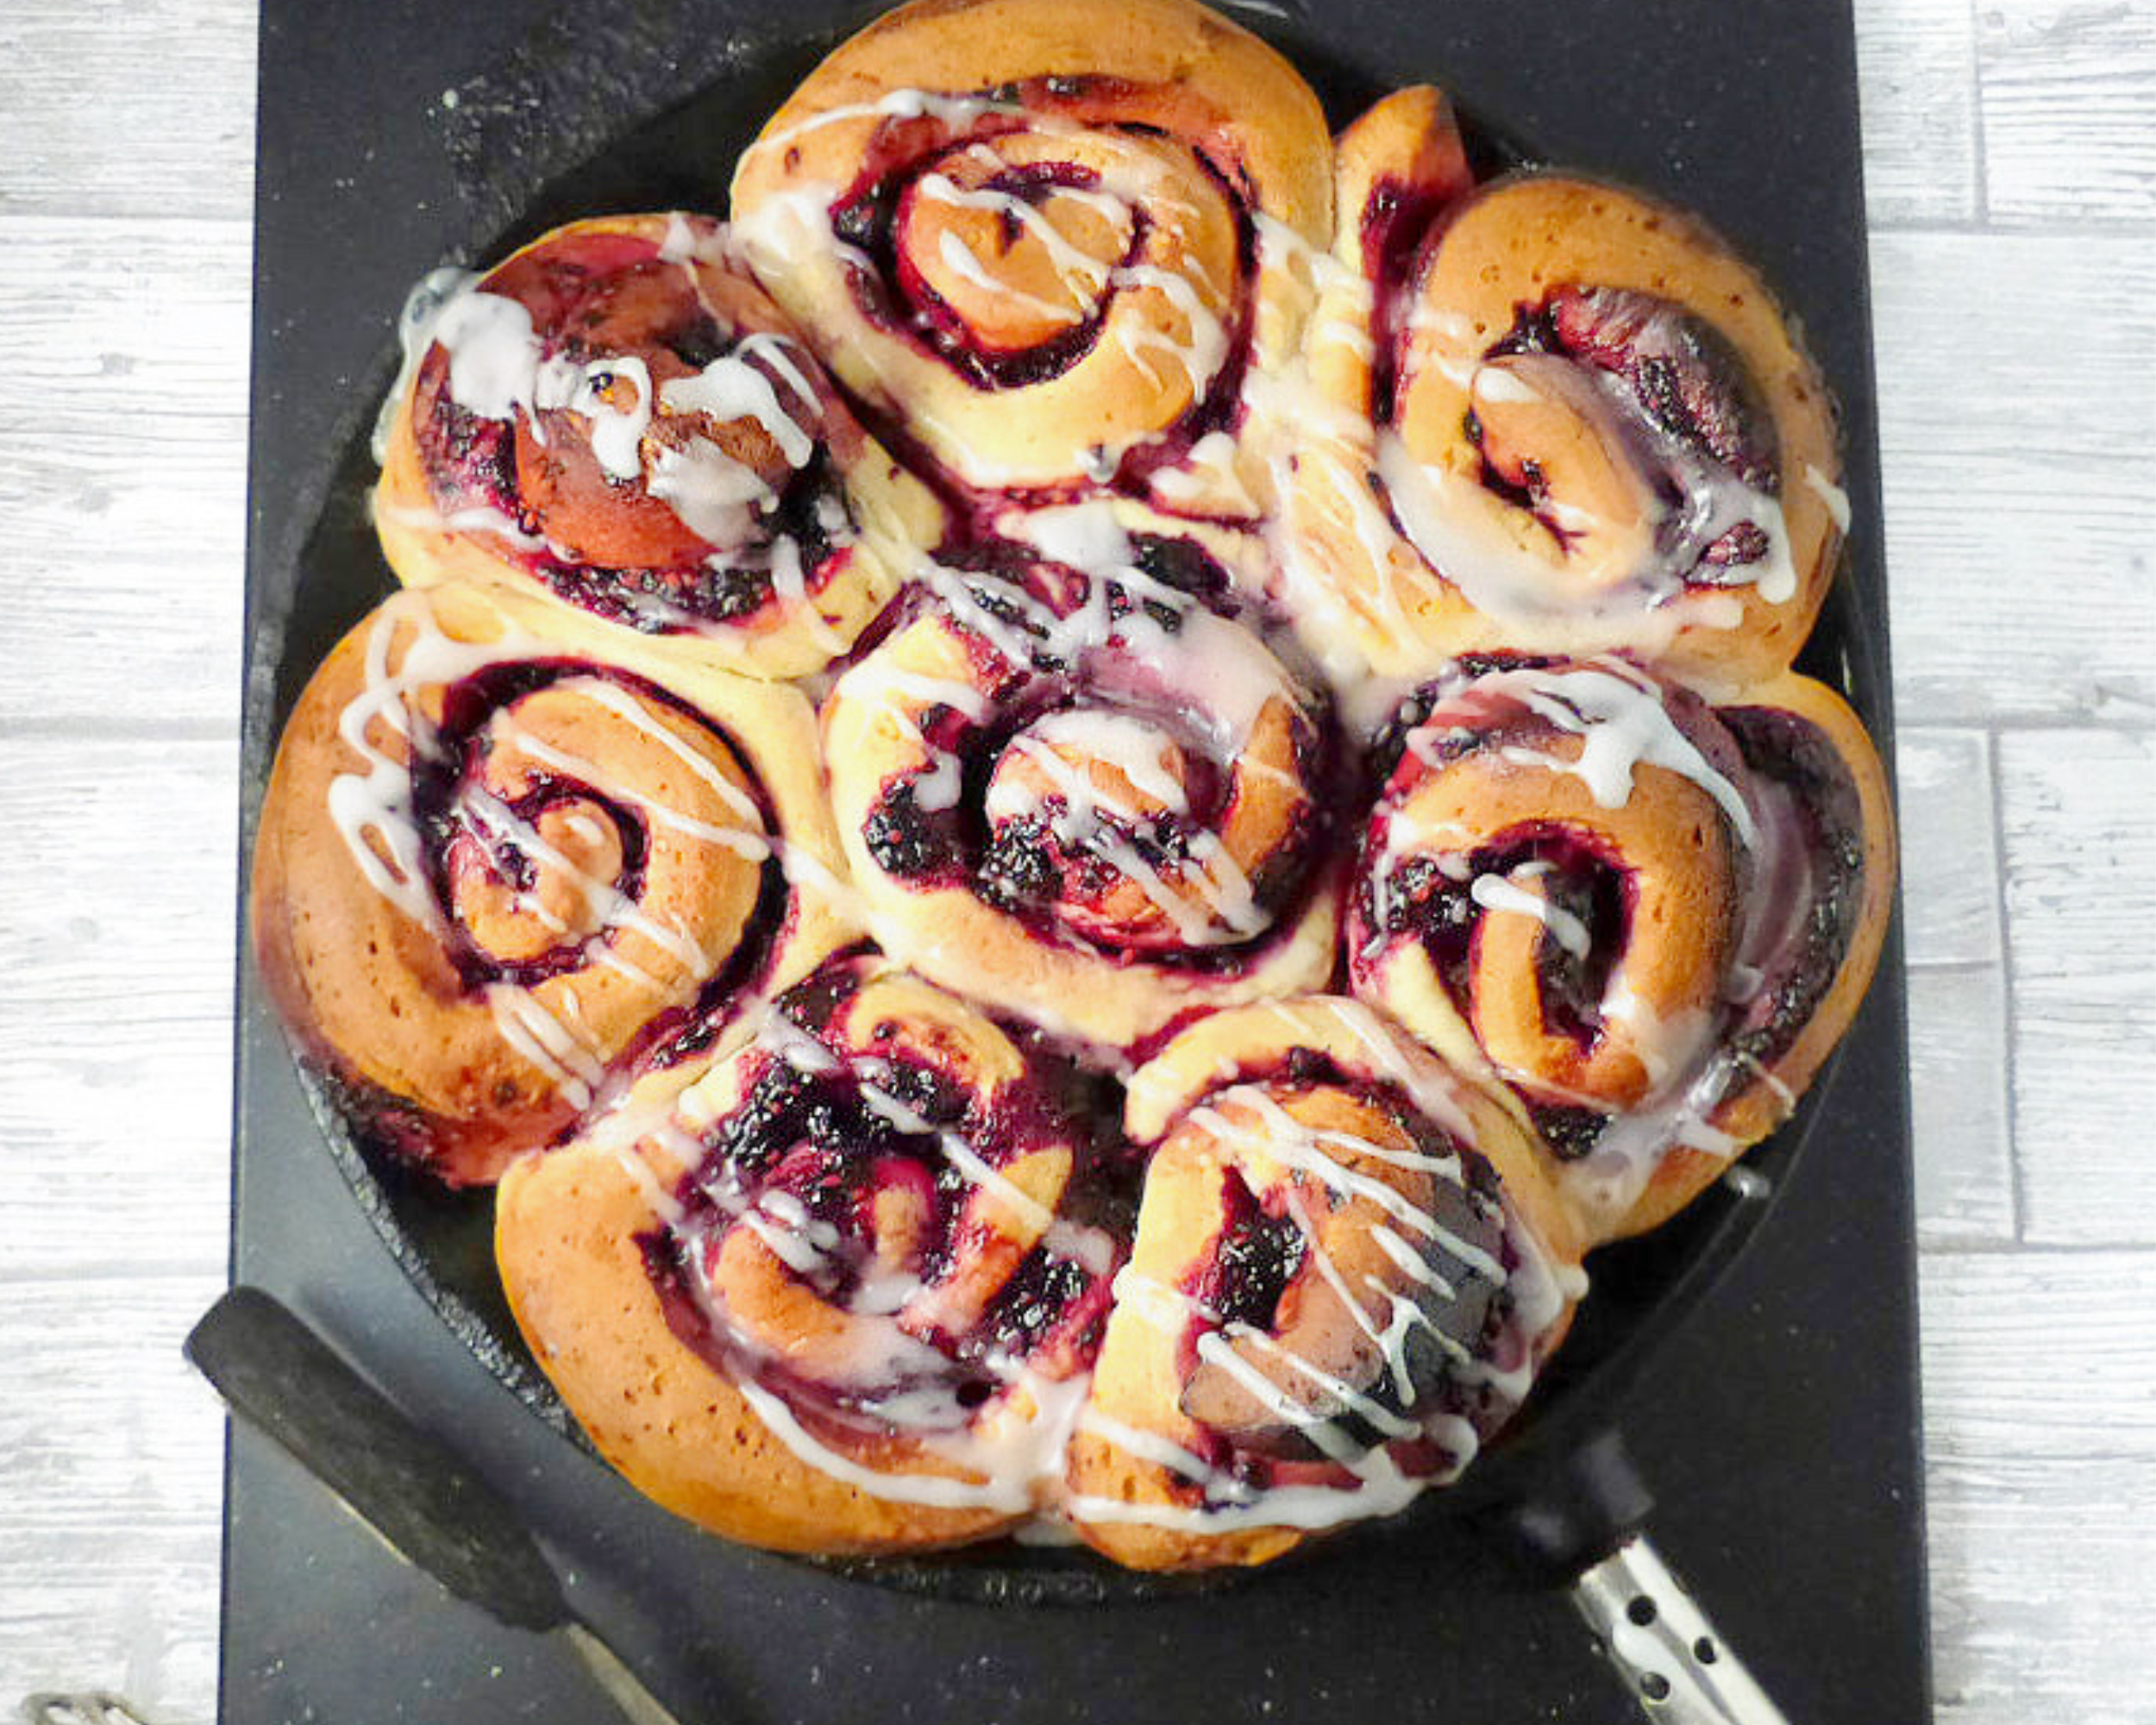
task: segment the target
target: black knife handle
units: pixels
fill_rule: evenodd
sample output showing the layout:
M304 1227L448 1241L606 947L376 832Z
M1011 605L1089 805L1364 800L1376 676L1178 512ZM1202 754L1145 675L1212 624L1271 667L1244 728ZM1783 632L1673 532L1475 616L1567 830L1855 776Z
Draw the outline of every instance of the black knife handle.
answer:
M190 1333L184 1352L235 1412L287 1450L402 1557L462 1597L511 1627L537 1631L557 1628L571 1619L559 1582L517 1509L463 1458L420 1427L284 1305L260 1289L238 1286L223 1295Z

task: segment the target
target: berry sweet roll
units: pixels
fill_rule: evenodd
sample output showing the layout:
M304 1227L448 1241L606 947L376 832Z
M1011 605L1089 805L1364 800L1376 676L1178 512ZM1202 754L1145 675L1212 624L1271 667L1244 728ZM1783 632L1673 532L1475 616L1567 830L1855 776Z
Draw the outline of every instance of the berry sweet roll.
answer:
M1502 647L1581 655L1621 649L1722 693L1787 668L1808 632L1833 573L1847 518L1833 412L1821 378L1758 276L1697 219L1622 188L1565 173L1517 173L1476 187L1447 101L1427 88L1399 91L1367 114L1340 139L1338 228L1307 359L1309 394L1285 492L1281 543L1284 590L1326 657L1417 676L1446 656Z
M261 812L254 862L251 923L263 974L307 1064L331 1084L359 1134L457 1185L491 1182L511 1157L566 1132L682 1036L706 1037L751 1002L799 978L857 932L843 915L843 864L823 796L812 712L797 691L710 669L693 673L625 643L603 657L566 646L551 632L554 608L499 590L448 586L394 596L346 636L303 693L281 742Z
M373 512L385 555L408 586L457 579L505 583L560 607L559 630L596 643L635 633L679 660L780 678L810 673L847 648L942 530L942 513L931 495L862 430L781 315L738 264L725 229L708 218L675 214L590 218L555 229L483 274L429 278L404 314L408 365L392 405Z

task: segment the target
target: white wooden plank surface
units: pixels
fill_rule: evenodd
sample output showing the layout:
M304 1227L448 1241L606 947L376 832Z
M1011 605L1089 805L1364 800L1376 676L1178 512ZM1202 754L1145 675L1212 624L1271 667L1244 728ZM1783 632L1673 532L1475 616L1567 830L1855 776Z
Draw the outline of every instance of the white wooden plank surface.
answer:
M2015 1105L2027 1200L2026 1237L2048 1243L2156 1245L2156 1194L2148 1138L2125 1100L2156 1063L2156 732L2129 735L2070 730L2002 737L2000 781L2015 1019Z
M255 0L9 0L0 17L0 212L47 211L69 216L145 217L181 214L245 218L252 210Z
M1858 0L1859 68L1865 135L1867 208L1872 223L1968 223L1977 216L1980 199L1975 77L1975 18L1968 0Z
M0 866L0 975L12 979L0 1001L0 1164L16 1190L37 1194L0 1232L0 1278L220 1270L224 1260L229 1162L231 888L236 836L236 748L230 739L145 747L138 741L0 737L0 829L19 836ZM158 857L186 859L187 867L160 866Z
M215 1268L181 1276L28 1282L0 1276L0 1353L8 1394L0 1398L0 1456L6 1459L5 1537L0 1537L0 1704L9 1710L30 1690L103 1685L122 1690L160 1721L208 1721L213 1707L222 1421L214 1397L185 1364L179 1349L186 1328L222 1283Z
M53 726L85 718L229 729L238 707L243 520L232 488L245 458L251 227L242 219L104 219L12 213L0 198L0 378L29 417L16 421L0 477L0 514L9 543L3 556L38 577L10 582L15 673L0 693L0 719Z
M2002 964L1977 967L1912 968L1908 981L1913 1131L1923 1150L1915 1164L1919 1242L1926 1247L2011 1242L2017 1234L2017 1206L2011 1157L2006 990Z
M2147 722L2156 718L2156 621L2148 527L2156 512L2156 307L2144 284L2156 275L2156 229L2094 244L2067 234L1881 233L1873 237L1872 267L1896 687L1908 722L1980 724L2019 718Z
M1907 956L1912 966L1996 964L2002 955L1990 737L1980 731L1930 730L1904 727L1897 736L1896 768L1902 808L1901 837L1906 877L1924 888L1908 894L1904 910Z
M1979 47L1981 119L1985 147L1990 216L2001 223L2156 223L2156 0L1983 0Z
M2028 1253L1937 1254L1923 1261L1922 1288L1936 1663L1940 1718L1963 1725L2147 1725L2156 1695L2156 1641L2141 1627L2151 1560L2150 1482L2156 1477L2156 1332L2146 1315L2156 1306L2156 1256L2145 1252Z
M2133 1083L2156 1009L2150 748L2156 724L2156 0L1858 0L1902 747L1935 1630L1941 1718L1964 1725L2115 1725L2156 1717L2156 1653L2140 1603L2156 1590L2155 1232ZM239 632L254 0L15 0L0 13L0 548L13 675L0 696L0 802L16 856L0 872L0 1163L9 1173L0 1280L0 1711L30 1686L93 1682L129 1690L162 1721L207 1721L214 1706L218 1421L176 1360L178 1333L214 1288L222 1245L234 699Z

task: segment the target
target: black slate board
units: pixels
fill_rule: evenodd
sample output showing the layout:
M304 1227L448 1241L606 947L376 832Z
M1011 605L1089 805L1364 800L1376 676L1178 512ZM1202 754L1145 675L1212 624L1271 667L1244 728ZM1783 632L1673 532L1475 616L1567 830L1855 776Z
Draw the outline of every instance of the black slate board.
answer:
M505 1488L556 1553L579 1604L691 1720L1451 1719L1619 1722L1636 1716L1561 1600L1532 1593L1443 1521L1215 1596L1056 1610L962 1605L849 1581L711 1541L651 1509L511 1397L424 1301L390 1256L329 1155L246 959L241 960L235 1276L282 1293ZM245 810L250 822L282 715L311 665L385 584L342 499L355 475L337 471L386 384L389 323L415 276L602 207L718 207L735 151L857 8L825 0L603 0L561 13L516 0L471 15L432 4L265 1L261 47ZM1901 970L1896 939L1764 1238L1659 1355L1625 1408L1624 1428L1663 1502L1656 1534L1794 1720L1875 1725L1928 1717ZM1765 16L1712 0L1525 0L1504 8L1313 2L1242 15L1288 47L1330 100L1415 76L1447 80L1475 112L1556 160L1613 172L1698 210L1761 265L1802 320L1843 405L1858 530L1823 644L1852 653L1859 708L1890 745L1852 39L1843 6L1786 3ZM396 1564L266 1445L242 1434L229 1458L222 1717L230 1725L288 1720L611 1721L609 1708L550 1644L497 1628Z

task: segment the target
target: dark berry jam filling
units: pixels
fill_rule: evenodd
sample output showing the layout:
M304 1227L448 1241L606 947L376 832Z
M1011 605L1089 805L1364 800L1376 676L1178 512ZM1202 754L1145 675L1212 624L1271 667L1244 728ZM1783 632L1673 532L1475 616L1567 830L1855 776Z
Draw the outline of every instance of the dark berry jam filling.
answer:
M809 1421L830 1430L874 1431L893 1396L944 1409L956 1424L997 1394L1015 1361L1060 1376L1090 1365L1110 1308L1109 1276L1048 1238L1024 1252L972 1315L956 1326L898 1317L904 1335L883 1377L836 1383L736 1333L705 1282L726 1234L780 1201L815 1248L785 1272L838 1312L874 1314L895 1309L873 1278L900 1276L913 1290L932 1290L968 1266L991 1260L999 1244L972 1203L981 1188L944 1138L962 1139L968 1157L1000 1170L1035 1152L1062 1146L1074 1159L1073 1195L1110 1189L1071 1208L1127 1211L1128 1200L1112 1190L1128 1176L1097 1163L1093 1142L1057 1109L1056 1086L1028 1077L984 1095L968 1088L906 1048L897 1024L871 1027L868 1050L850 1050L835 1027L837 1012L857 994L862 967L841 960L787 996L780 1007L796 1036L814 1039L825 1052L805 1056L785 1043L751 1050L741 1101L703 1133L704 1157L678 1187L680 1219L639 1242L672 1329L724 1374L761 1383ZM883 1218L900 1216L904 1237L895 1243Z
M1092 578L1035 561L1010 545L982 545L961 556L970 599L1010 634L1037 643L1030 665L1013 671L994 646L974 637L978 662L998 670L990 712L978 720L943 703L924 708L915 719L931 759L887 781L863 819L863 841L879 869L920 888L962 888L1019 920L1042 941L1099 953L1121 951L1109 934L1093 940L1070 927L1066 912L1100 902L1126 882L1119 851L1165 875L1200 862L1239 795L1232 762L1220 760L1212 720L1132 654L1090 649L1079 663L1055 643L1041 609L1062 616L1087 603ZM1100 711L1141 716L1178 749L1184 806L1135 818L1095 809L1085 835L1067 838L1057 825L1068 813L1067 798L1046 794L1037 813L990 822L987 811L998 766L1026 731L1056 715ZM1275 847L1245 871L1263 928L1253 937L1209 946L1154 942L1120 956L1194 968L1233 968L1270 938L1314 884L1327 832L1352 789L1331 767L1338 749L1332 726L1298 714L1294 733L1297 776L1313 791ZM1143 571L1180 592L1210 589L1219 566L1198 548L1167 536L1138 536L1134 543ZM1113 620L1141 613L1171 636L1183 626L1185 614L1171 604L1109 582L1108 612ZM924 806L919 786L947 758L959 762L960 794L945 806Z
M1736 740L1751 770L1786 794L1779 812L1789 826L1784 837L1803 863L1802 887L1777 894L1793 915L1767 939L1761 985L1753 999L1744 1005L1732 1034L1732 1048L1750 1061L1768 1064L1786 1052L1805 1027L1837 976L1862 916L1866 896L1865 846L1860 797L1841 756L1824 733L1795 713L1781 709L1734 706L1719 710L1719 715Z
M1225 1325L1242 1323L1263 1331L1272 1327L1282 1295L1305 1261L1309 1242L1300 1223L1289 1214L1268 1213L1238 1170L1227 1170L1222 1189L1223 1218L1211 1257L1197 1267L1186 1290Z
M566 678L594 678L621 687L639 699L672 711L720 739L737 761L748 758L723 729L680 698L631 674L581 661L528 661L490 667L442 689L442 710L431 741L417 753L411 768L411 809L426 876L442 914L446 955L468 996L498 982L528 988L589 963L591 948L608 937L604 930L525 958L506 959L479 946L457 916L458 869L475 868L515 890L526 887L537 863L492 820L475 815L467 799L485 770L489 753L486 730L496 716ZM641 894L652 836L643 813L607 792L558 776L527 775L528 787L505 804L512 819L532 823L551 808L572 805L611 825L622 856L611 885L631 903ZM783 916L785 880L775 856L764 865L755 909L733 954L704 984L693 1006L655 1019L630 1052L636 1057L680 1032L683 1020L719 1013L764 961ZM750 787L766 831L776 831L775 816L759 787Z
M1114 306L1116 273L1141 257L1155 221L1143 208L1135 210L1122 256L1102 260L1106 287L1075 324L1017 348L985 342L935 290L898 241L910 198L921 178L940 171L971 147L1025 129L1028 116L993 110L959 128L931 116L895 118L877 129L859 175L830 210L834 236L849 252L848 277L856 307L869 323L936 358L975 390L1021 388L1050 381L1068 372L1096 348ZM1223 318L1227 342L1224 361L1179 422L1125 450L1107 485L1125 491L1141 490L1150 474L1182 464L1199 439L1239 424L1251 332L1251 296L1239 292ZM1132 93L1119 79L1053 77L1006 86L1009 99L1093 125L1156 135L1155 127L1088 112ZM1097 172L1076 163L1044 162L1006 167L986 185L1029 204L1044 200L1058 188L1089 190L1100 185ZM1237 222L1238 285L1254 278L1257 235L1247 200L1230 174L1194 143L1191 153ZM939 468L917 440L879 417L875 429L917 467ZM1075 478L1031 496L1039 505L1091 488ZM962 499L975 495L944 474L941 484Z

